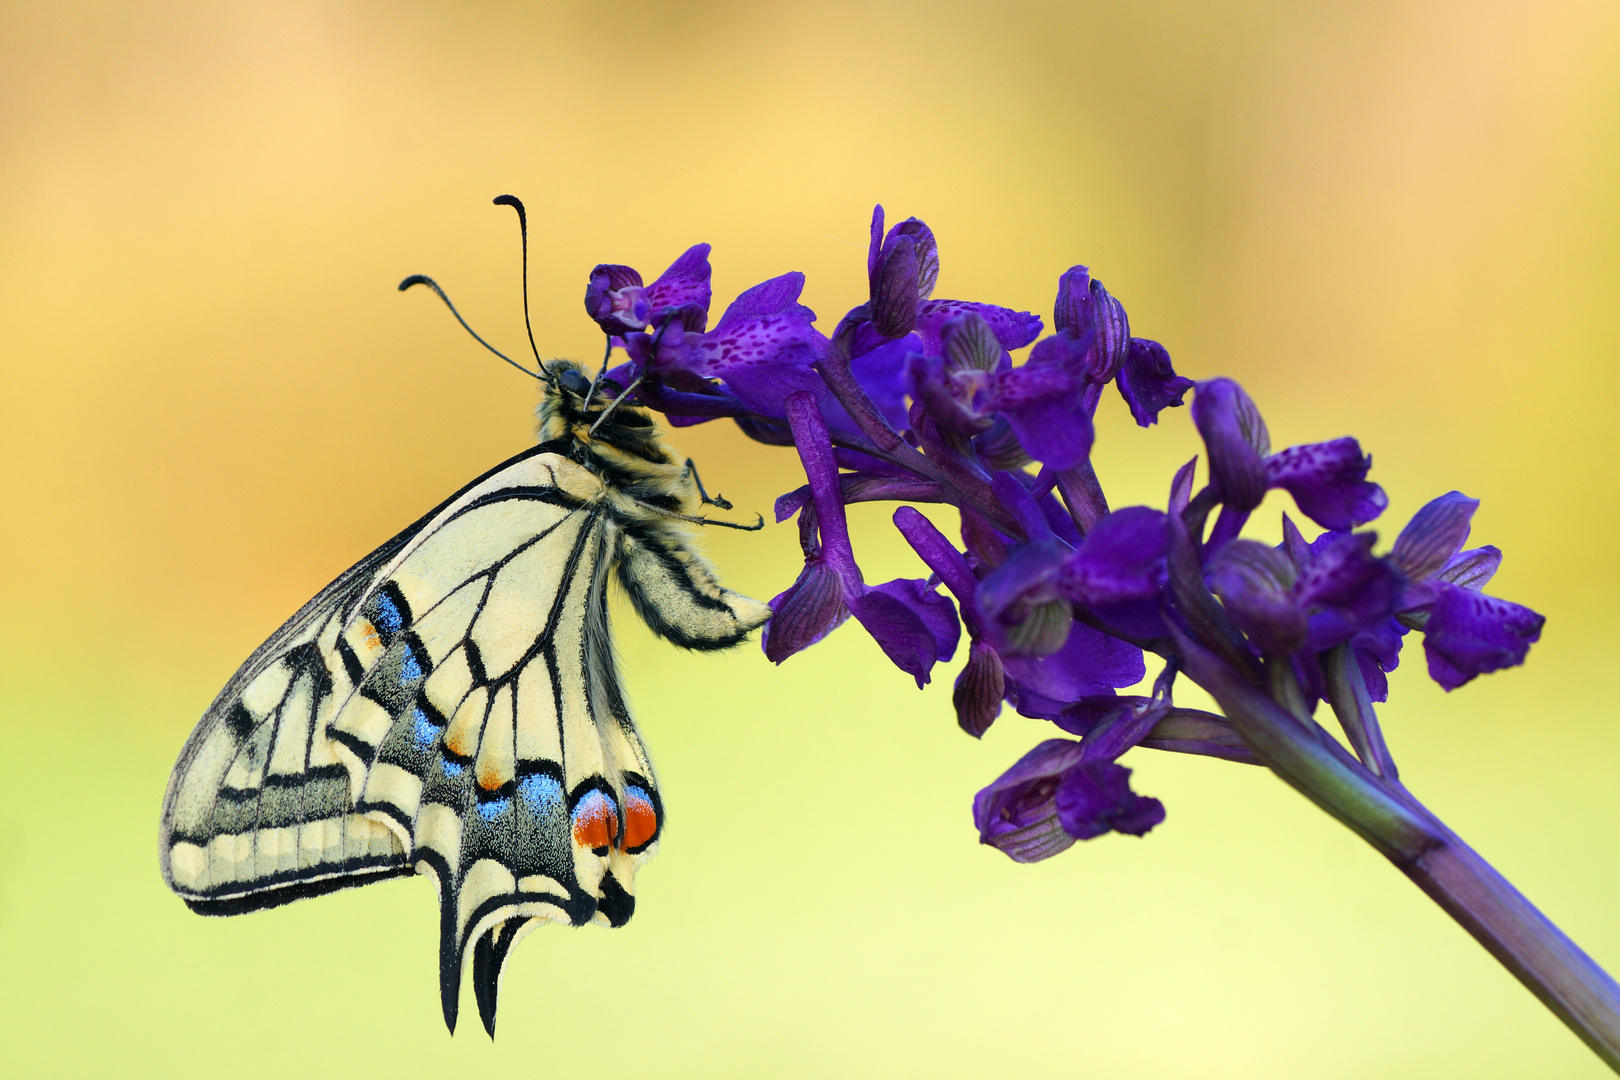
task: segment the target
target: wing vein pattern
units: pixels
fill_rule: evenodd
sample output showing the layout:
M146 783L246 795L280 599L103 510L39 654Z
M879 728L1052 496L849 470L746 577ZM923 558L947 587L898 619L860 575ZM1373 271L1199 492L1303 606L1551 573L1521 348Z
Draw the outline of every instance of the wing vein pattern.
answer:
M614 569L637 611L654 630L689 648L733 645L769 615L765 606L722 588L683 535L606 487L595 473L541 445L492 470L331 583L251 656L206 713L182 752L165 798L160 855L165 878L192 908L206 914L236 914L393 876L420 873L436 882L441 906L440 982L445 1021L454 1029L461 983L468 967L481 1017L492 1034L501 972L512 946L534 926L548 922L621 926L634 912L634 872L656 850L664 813L648 754L625 705L608 626L607 588Z

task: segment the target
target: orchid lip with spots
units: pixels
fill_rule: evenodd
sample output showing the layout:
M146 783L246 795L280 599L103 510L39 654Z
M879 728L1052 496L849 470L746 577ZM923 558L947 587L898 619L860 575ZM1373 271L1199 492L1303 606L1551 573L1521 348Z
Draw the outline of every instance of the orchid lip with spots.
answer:
M1388 542L1372 527L1390 504L1358 440L1347 436L1275 450L1258 406L1235 380L1180 376L1163 344L1134 335L1124 304L1081 264L1059 272L1050 334L1040 316L991 303L934 298L942 277L941 246L925 222L911 217L887 229L881 205L871 218L866 295L824 334L800 299L804 275L787 273L742 292L710 330L708 246L694 245L649 287L632 268L605 264L592 271L585 306L625 359L601 375L607 393L626 394L680 426L730 418L747 438L796 451L807 483L777 500L777 520L796 518L805 568L774 600L762 647L778 665L853 619L919 688L968 641L953 697L958 727L979 738L1007 708L1058 729L977 794L970 812L981 842L1020 863L1039 862L1109 833L1143 837L1166 819L1167 807L1135 789L1120 756L1138 747L1266 767L1370 842L1465 926L1609 1064L1620 1071L1620 987L1412 795L1400 779L1377 715L1409 633L1422 633L1428 674L1448 692L1525 661L1545 622L1533 609L1484 593L1503 556L1494 546L1466 548L1477 501L1454 491L1431 500ZM1170 479L1165 507L1111 507L1091 461L1095 417L1110 383L1143 429L1186 401L1206 451ZM861 573L844 515L847 504L897 502L892 521L927 573L873 585ZM1296 508L1269 542L1244 534L1269 490L1285 492ZM1179 679L1198 684L1221 706L1218 714L1175 704ZM1149 661L1158 669L1150 698L1122 693L1146 677ZM954 536L934 522L949 512ZM1330 713L1342 740L1318 718Z

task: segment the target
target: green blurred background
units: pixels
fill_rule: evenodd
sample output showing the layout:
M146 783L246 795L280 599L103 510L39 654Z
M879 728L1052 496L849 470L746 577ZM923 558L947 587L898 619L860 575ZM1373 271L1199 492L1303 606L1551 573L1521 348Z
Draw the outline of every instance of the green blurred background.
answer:
M631 693L662 778L671 824L627 929L543 930L513 954L493 1048L470 1019L452 1041L438 1018L433 890L408 879L234 920L197 918L163 888L155 858L157 810L170 764L195 719L249 650L340 569L530 437L534 387L476 348L429 295L393 291L408 272L435 274L485 336L516 350L522 340L514 221L489 198L511 190L531 207L535 330L544 352L594 358L600 337L579 306L588 268L612 260L655 274L691 242L713 242L717 305L764 277L799 268L825 331L864 294L864 229L873 201L929 221L944 254L939 293L1049 312L1057 274L1085 261L1188 375L1239 377L1263 406L1277 445L1357 434L1392 498L1385 540L1426 499L1455 487L1484 500L1474 537L1508 552L1494 591L1549 615L1529 665L1442 695L1409 649L1383 716L1409 784L1603 963L1620 967L1620 747L1613 693L1620 320L1620 11L1613 3L740 3L8 2L0 3L0 548L9 571L0 603L0 1070L11 1076L438 1076L455 1069L662 1076L1583 1077L1605 1075L1597 1060L1397 872L1268 773L1137 750L1136 788L1164 799L1170 817L1145 840L1110 836L1030 867L975 844L971 794L1052 729L1009 714L978 744L952 724L949 664L921 694L853 627L774 670L752 645L722 657L685 655L618 620ZM1100 422L1099 468L1115 504L1162 500L1171 469L1198 449L1184 411L1142 433L1110 397ZM797 482L792 457L716 424L674 439L740 508L760 509ZM705 538L731 585L769 598L797 573L793 528ZM875 507L854 515L868 579L922 573Z

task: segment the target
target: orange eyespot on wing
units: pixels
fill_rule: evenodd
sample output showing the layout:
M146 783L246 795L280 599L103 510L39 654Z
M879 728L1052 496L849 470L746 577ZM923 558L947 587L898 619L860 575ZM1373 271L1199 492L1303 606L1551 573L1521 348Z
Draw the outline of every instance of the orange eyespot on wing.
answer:
M619 836L620 816L618 804L608 791L593 787L578 794L571 817L573 838L576 844L591 849L595 854L606 855Z
M661 815L656 794L648 787L627 778L624 794L625 826L620 848L630 854L636 854L644 850L657 838L661 825Z

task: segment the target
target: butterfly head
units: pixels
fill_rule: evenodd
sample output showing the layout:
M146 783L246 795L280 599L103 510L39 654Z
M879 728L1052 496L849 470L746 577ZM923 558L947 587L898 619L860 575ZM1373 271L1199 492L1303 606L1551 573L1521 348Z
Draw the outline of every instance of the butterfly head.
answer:
M602 378L593 388L592 379L573 361L558 359L543 364L543 399L539 408L540 424L539 437L542 442L564 441L575 458L585 453L618 453L661 465L673 461L659 441L652 418L645 410L621 401L624 389L611 379Z

